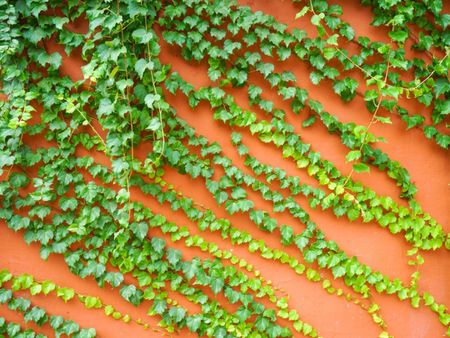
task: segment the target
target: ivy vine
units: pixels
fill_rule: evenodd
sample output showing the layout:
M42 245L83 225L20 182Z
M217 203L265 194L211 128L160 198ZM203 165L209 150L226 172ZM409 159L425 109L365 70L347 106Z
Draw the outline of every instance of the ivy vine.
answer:
M302 317L309 309L292 307L287 293L230 248L239 246L275 265L283 264L301 278L320 285L323 291L362 309L377 326L381 338L392 337L374 294L386 294L410 302L412 308L429 307L449 333L450 315L446 306L437 302L432 294L419 286L424 250L450 250L450 236L433 216L424 211L415 196L418 189L406 167L378 147L383 140L370 129L375 124L393 124L390 114L398 114L409 129L417 128L446 152L450 144L447 132L450 109L450 84L448 78L450 37L448 30L450 15L443 12L442 1L360 1L374 12L372 25L388 27L388 44L357 35L350 23L342 19L343 9L324 0L293 1L299 10L295 19L315 27L318 35L311 38L305 30L291 29L271 16L231 0L111 1L40 0L11 2L0 0L0 68L2 100L0 104L0 218L9 228L22 233L27 243L38 242L42 260L54 254L62 255L71 272L82 278L92 278L102 287L109 285L134 306L151 303L146 314L160 318L159 329L121 312L94 295L85 295L49 281L37 281L31 274L13 275L6 270L0 271L0 303L38 325L50 324L56 336L95 337L95 328L82 328L76 323L32 304L33 295L55 296L67 302L77 299L87 308L103 309L104 315L165 335L186 329L202 337L320 337L320 329ZM303 196L312 209L331 210L336 217L374 223L409 243L408 260L416 269L408 282L383 274L341 249L314 221L296 197ZM371 116L368 126L343 121L312 97L291 71L276 71L277 65L291 58L308 65L312 84L330 87L345 103L362 98ZM235 164L220 143L210 141L181 118L171 102L173 94L186 100L193 111L202 103L211 109L211 117L230 132L231 143L244 165ZM336 134L348 150L344 160L353 164L350 173L342 172L301 137L302 130L319 123L331 134ZM251 233L184 193L165 175L172 169L204 186L216 208L223 208L229 215L242 214L256 231ZM210 85L198 87L160 59L162 44L172 45L187 62L207 64ZM249 136L273 148L316 183L311 184L256 156L245 139ZM358 182L353 173L370 173L371 169L381 171L399 186L405 205ZM43 335L0 317L0 334L12 337L44 337ZM80 56L83 63L80 81L61 74L64 58L68 56ZM404 108L405 99L419 102L427 114L413 114ZM188 223L174 222L160 208L181 213ZM196 313L170 296L173 292L202 311ZM405 46L409 40L422 57L409 57ZM287 212L295 222L280 225L277 215ZM262 198L272 209L268 210L255 206L254 197ZM224 243L209 242L202 233L219 235ZM269 234L282 245L274 248L263 240ZM83 33L71 27L76 21L85 25ZM180 246L197 253L189 260ZM14 293L28 289L31 300ZM55 44L62 46L65 52L50 52ZM359 83L355 71L362 74L364 81ZM350 57L348 44L357 49ZM254 84L257 77L264 86ZM343 280L342 288L334 280Z

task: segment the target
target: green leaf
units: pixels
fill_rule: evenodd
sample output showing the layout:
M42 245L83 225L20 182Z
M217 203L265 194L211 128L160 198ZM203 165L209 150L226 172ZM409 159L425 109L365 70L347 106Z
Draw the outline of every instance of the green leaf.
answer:
M172 248L168 248L167 251L167 259L171 265L176 266L178 262L180 262L181 261L182 255L181 251Z
M57 297L61 298L62 299L66 302L70 300L74 297L75 293L75 292L73 289L64 287L58 287L57 290ZM44 290L44 294L46 294L45 291L45 287Z
M90 296L86 296L85 300L84 298L84 303L86 307L86 308L90 309L91 308L100 308L102 307L102 303L100 299L98 297Z
M294 238L294 231L292 227L283 224L282 226L281 224L280 230L282 237L282 241L283 245L289 245L293 242Z
M407 30L403 30L397 29L399 30L394 30L390 32L389 31L389 35L393 41L401 43L404 43L408 37L408 35L409 35Z
M180 161L180 153L177 151L171 150L173 149L170 148L166 149L166 156L170 164L175 165Z
M366 90L364 94L364 100L367 101L377 100L378 98L378 92L375 90Z
M139 59L135 64L135 70L140 78L142 79L145 70L152 70L154 66L153 62L145 59Z
M12 294L13 295L11 290L7 290L7 289L0 288L0 303L5 304L12 298Z
M310 78L311 82L315 85L318 85L323 78L323 75L315 71L314 71L310 73Z
M306 128L312 125L313 125L316 120L316 119L315 115L310 115L304 122L303 120L302 127Z
M336 266L332 268L332 272L335 279L341 277L345 275L346 271L344 267L340 266Z
M141 44L145 44L151 41L153 37L153 36L152 32L149 32L147 31L143 28L139 28L132 32L132 36L135 41Z
M148 231L148 224L145 222L135 222L131 224L131 229L132 231L136 236L137 237L142 240L147 237Z
M330 46L331 45L337 46L338 44L338 34L334 34L329 37L328 37L327 42Z
M42 282L42 291L45 296L56 289L56 285L53 282L49 281L46 281Z
M169 311L169 315L173 320L175 323L179 323L185 318L186 314L186 310L180 307L172 307Z
M156 131L160 129L161 127L160 119L157 117L152 117L149 124L146 129L153 131Z
M355 172L359 173L364 172L370 172L370 168L365 164L361 163L355 163L357 164L353 164L353 168Z
M218 191L214 196L218 204L223 204L228 198L228 194L224 191Z
M31 321L35 322L38 326L41 326L48 321L48 317L44 309L43 309L36 306L32 308L31 309L31 310L26 312L24 315L24 321L27 322Z
M390 118L388 117L375 116L375 119L379 121L384 124L392 124L392 122Z
M258 225L261 225L262 221L263 223L264 216L264 212L261 210L251 210L250 213L250 219Z
M445 78L438 78L435 82L434 89L435 97L438 98L439 96L448 92L450 92L450 82Z
M240 187L237 187L233 189L231 195L233 199L241 199L246 198L247 194L245 190Z
M297 246L302 252L303 250L309 242L309 239L307 237L303 236L296 236L295 241L296 246Z
M155 299L153 304L152 307L153 311L158 314L161 315L165 312L167 308L167 304L165 300L161 299Z
M166 242L164 239L156 237L153 237L151 240L151 244L155 251L160 254L162 253L166 244Z
M261 62L257 64L256 63L256 67L257 71L261 73L266 79L268 75L270 75L274 70L274 65L270 63L267 63Z
M154 108L154 104L155 102L159 102L161 100L161 96L158 94L156 94L150 93L145 96L144 101L148 108L152 109Z
M351 162L359 159L360 157L361 159L361 151L359 150L353 150L349 152L348 152L346 156L346 160L347 162Z
M248 89L249 98L253 100L257 98L261 95L262 91L262 89L256 85L250 84L249 88Z
M76 209L78 205L78 200L75 198L68 198L64 196L60 199L59 204L60 206L63 211L72 210L72 211Z
M314 14L311 18L311 22L314 26L318 26L320 25L320 21L325 17L325 14L323 13L319 13L321 14Z
M131 303L136 306L138 306L142 301L142 297L143 293L142 291L137 289L134 285L125 285L120 289L120 293L123 298Z
M9 177L9 181L12 187L17 188L19 188L27 186L30 181L30 180L25 174L21 173L13 172L15 173L11 173Z
M290 57L291 53L291 49L287 47L282 46L277 49L277 53L279 57L280 61L284 61Z
M304 16L310 9L310 7L309 6L305 6L295 15L295 19L298 19Z

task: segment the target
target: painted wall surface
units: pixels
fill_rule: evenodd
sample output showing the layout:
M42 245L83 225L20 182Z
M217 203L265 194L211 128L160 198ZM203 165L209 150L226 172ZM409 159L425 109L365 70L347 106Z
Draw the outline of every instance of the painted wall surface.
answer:
M252 255L243 247L234 246L217 235L202 233L208 240L217 242L222 249L229 249L252 264L277 287L290 296L290 307L297 309L304 320L315 326L323 337L338 338L378 337L379 330L365 311L341 298L326 293L321 287L279 264L273 264L256 255ZM405 124L396 116L392 116L393 125L376 124L370 129L375 135L384 137L387 142L379 144L380 148L408 169L418 189L417 198L423 208L442 224L448 233L450 226L449 172L450 158L448 153L425 138L422 132L413 129L406 132ZM334 216L330 210L326 212L310 208L305 198L297 197L297 201L304 207L329 239L336 241L343 250L392 278L398 277L407 284L415 268L407 264L406 251L412 247L399 235L395 236L375 223L365 224L358 220L353 222ZM15 273L31 273L41 280L49 279L61 285L74 288L79 292L96 295L119 310L156 326L158 321L145 315L150 306L148 302L136 308L121 298L117 290L102 289L91 279L80 279L70 273L62 257L52 256L46 261L39 259L39 246L25 244L22 233L15 233L1 223L0 240L0 268L6 268ZM410 304L391 297L375 294L374 299L380 305L390 333L400 338L433 338L445 335L445 328L439 323L435 314L425 308L413 309ZM160 335L133 324L126 324L105 316L101 310L87 310L78 302L65 303L53 297L36 296L31 299L37 305L44 306L50 313L59 314L76 321L84 327L95 327L100 337L156 337ZM291 57L285 62L275 64L277 70L291 70L314 99L319 100L328 111L338 116L341 121L367 125L371 117L366 109L362 98L357 98L350 103L343 103L334 93L330 83L325 82L318 87L310 83L308 66ZM242 161L231 144L230 137L231 129L213 120L211 109L202 103L195 111L190 109L185 98L168 94L168 100L182 117L202 135L221 144L225 152L241 169L245 170ZM280 247L279 240L251 226L246 215L227 215L225 209L216 204L201 180L192 180L170 169L166 179L188 196L211 209L219 216L228 218L240 228L247 230L256 238L263 239L274 247ZM433 252L424 252L425 263L419 269L421 276L419 290L429 290L439 303L450 305L450 254L444 248ZM328 134L323 125L316 124L310 128L300 128L307 114L297 116L289 112L288 119L305 140L326 159L331 160L342 173L349 173L351 168L344 158L347 150L337 136ZM372 12L353 1L337 1L344 9L344 18L352 23L357 35L366 35L372 38L387 41L387 31L370 26ZM186 79L197 86L209 84L206 64L187 64L180 56L178 50L162 43L161 61L169 64ZM260 161L284 168L291 175L297 175L307 183L316 184L306 173L296 168L292 162L282 158L279 151L258 141L249 134L244 132L244 142ZM275 16L281 22L313 32L313 28L294 20L297 8L288 0L241 0L242 3ZM386 174L371 167L371 174L354 174L354 178L381 194L389 195L402 205L407 204L399 198L400 191ZM146 203L175 222L189 226L195 234L198 229L178 212L174 212L145 197ZM81 78L81 58L74 54L64 58L62 73L76 79ZM287 222L300 230L304 226L287 214L274 216L282 223ZM270 204L249 191L256 207L271 210ZM183 250L184 257L205 256L201 251L170 244ZM0 313L7 318L23 322L22 318L0 305ZM246 107L246 90L232 90L238 102ZM412 112L421 113L422 106L406 100L403 104ZM290 112L289 106L273 93L271 98L278 107ZM268 90L268 86L256 75L251 75L250 81ZM52 42L47 42L49 50L64 53L63 49ZM49 327L38 328L33 326L39 332L50 334ZM132 198L145 199L136 191L132 191ZM299 252L287 247L287 252L297 256ZM145 149L139 149L137 156L145 157ZM184 329L179 335L189 337L190 333ZM156 235L164 237L171 243L169 237L155 231ZM75 29L84 30L81 22Z

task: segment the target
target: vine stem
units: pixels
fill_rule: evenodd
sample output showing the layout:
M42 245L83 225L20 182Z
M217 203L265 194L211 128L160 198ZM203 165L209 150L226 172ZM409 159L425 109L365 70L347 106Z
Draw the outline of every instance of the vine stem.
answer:
M132 175L133 171L134 151L134 130L132 112L130 104L129 94L128 91L128 86L125 90L125 97L127 101L128 105L130 109L129 114L129 122L131 130L132 137L131 142L131 163L129 172L127 176L126 182L128 197L128 204L129 220L131 220L131 213L130 202L131 198L130 183L130 179ZM124 42L124 30L123 25L124 24L120 23L120 27L121 41L122 47L126 50ZM123 58L124 59L125 77L127 81L129 78L127 60L126 54ZM120 0L116 0L117 12L117 16L120 16Z
M100 139L105 148L105 154L107 151L107 147L105 142L103 138L98 132L96 129L90 122L87 118L86 116L81 109L77 108L77 111L81 114L84 119L89 125L94 132Z
M160 125L161 123L162 143L162 149L158 158L159 161L161 157L162 157L165 149L165 134L163 122L162 111L160 106L158 102L156 102L159 115ZM156 95L157 93L157 89L155 83L154 75L152 69L150 69L151 80L153 89L155 93ZM150 52L150 47L148 41L146 44L148 58L150 58L151 53ZM147 16L145 14L144 19L145 30L148 31Z
M367 137L368 132L371 127L375 122L376 117L379 110L381 106L382 98L381 90L379 93L380 97L377 104L376 108L369 123L366 128L366 132L363 137L361 144L359 148L359 152L361 152L364 145L366 145L365 141ZM353 166L343 185L345 187L354 172ZM387 80L389 70L390 66L390 60L388 59L384 82L388 81Z
M377 79L360 66L357 64L346 54L338 47L333 47L342 55L353 65L360 70L368 77L376 81L377 81ZM436 71L437 70L433 69L428 76L417 85L412 88L405 87L401 86L401 87L391 85L386 82L386 78L384 81L384 85L387 86L391 87L400 88L403 90L407 91L414 90L418 88L432 76ZM309 6L311 10L314 15L318 14L315 12L312 0L309 0L310 6ZM449 53L447 52L445 56L439 60L439 61L438 65L442 64L443 61L448 57ZM327 37L331 36L329 32L322 26L325 33ZM388 53L388 65L389 63L390 53Z

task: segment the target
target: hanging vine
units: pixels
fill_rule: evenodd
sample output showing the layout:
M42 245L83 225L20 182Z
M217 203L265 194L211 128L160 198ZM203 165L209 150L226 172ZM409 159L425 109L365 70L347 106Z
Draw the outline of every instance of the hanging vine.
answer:
M295 1L298 11L295 19L313 25L318 35L312 38L304 29L291 29L271 16L231 0L105 1L42 0L10 2L0 0L0 68L2 100L0 104L0 218L11 229L22 233L27 243L38 242L42 259L61 254L71 272L82 278L93 278L101 288L108 284L135 307L151 302L146 314L160 318L159 329L116 309L95 295L85 295L49 281L37 281L30 273L16 276L5 270L0 271L0 303L40 326L49 324L56 336L95 337L95 328L82 329L77 323L33 305L33 295L55 296L67 302L77 299L88 309L102 309L105 315L165 336L186 329L202 337L321 337L320 329L303 318L309 309L293 306L289 294L232 249L239 247L276 265L284 265L300 279L317 284L330 296L340 297L363 310L377 326L381 338L391 337L389 326L374 295L383 294L409 301L413 308L429 307L449 333L450 317L447 307L419 286L424 251L450 249L450 236L434 217L424 211L415 196L418 189L406 167L377 146L383 140L371 128L376 124L393 124L390 114L398 114L409 129L417 128L447 152L450 142L447 119L450 109L448 14L443 13L442 1L360 1L373 10L373 25L388 27L388 44L357 35L350 23L343 20L343 8L323 0ZM373 269L360 258L344 252L311 217L307 209L332 210L334 217L375 223L409 244L408 262L416 268L409 282ZM344 122L311 96L291 70L277 71L278 65L292 58L309 66L311 83L330 87L345 103L362 98L371 116L368 125ZM174 95L186 101L193 111L203 104L211 113L211 118L230 132L232 149L210 140L185 121L171 103ZM315 144L306 143L301 131L318 122L349 149L344 159L353 165L347 173L319 153ZM163 62L160 53L169 44L189 63L207 65L208 86L190 83L169 64ZM357 180L355 173L364 174L376 169L394 181L406 203L379 193ZM310 177L308 183L253 153L247 137L278 151L285 161ZM205 207L170 180L170 170L194 180L209 193L211 204ZM0 333L13 337L45 337L41 334L0 317ZM63 58L75 55L82 56L81 81L62 75ZM418 101L428 115L412 114L404 108L405 100ZM245 215L250 232L234 221L233 214ZM424 58L407 56L405 46L408 41ZM182 214L187 224L171 220L170 210ZM70 28L73 22L82 22L86 28L82 34ZM278 215L289 214L291 224L279 224ZM276 247L263 241L268 234L280 243ZM233 162L229 151L236 151L243 166ZM63 47L65 52L49 52L55 44ZM28 289L30 299L13 294ZM222 238L220 244L207 239L211 235ZM181 247L196 254L188 259ZM264 207L255 205L255 198L264 200ZM231 217L224 217L214 210L223 210ZM305 197L308 205L303 207L299 197ZM351 56L347 45L357 48ZM191 310L190 305L199 307L199 313ZM293 124L305 115L302 124ZM365 81L358 81L357 71Z

